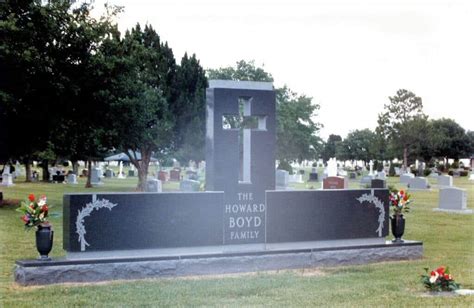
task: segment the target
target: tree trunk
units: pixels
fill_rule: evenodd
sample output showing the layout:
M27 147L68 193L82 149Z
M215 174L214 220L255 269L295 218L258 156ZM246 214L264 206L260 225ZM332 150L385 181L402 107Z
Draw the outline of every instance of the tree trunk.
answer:
M43 169L42 176L42 180L45 182L49 182L50 174L49 176L48 164L48 160L43 160L42 163L42 171Z
M73 162L72 160L73 173L77 175L78 177L79 175L79 165L77 161L75 159Z
M148 172L149 163L151 155L151 151L142 151L141 156L142 160L137 162L138 167L137 165L138 177L139 179L137 187L137 191L145 191L146 189L146 184Z
M405 170L405 172L408 171L408 149L405 145L403 152L403 163Z
M25 182L32 182L31 164L31 163L29 159L25 159L24 161L25 167L26 178Z
M92 162L89 160L86 162L88 170L87 179L85 186L85 188L92 188L91 181Z

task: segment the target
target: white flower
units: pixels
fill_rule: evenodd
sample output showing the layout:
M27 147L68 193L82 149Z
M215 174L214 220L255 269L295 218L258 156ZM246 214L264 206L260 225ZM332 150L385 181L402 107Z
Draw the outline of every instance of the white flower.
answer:
M432 283L435 283L439 276L438 272L434 271L433 273L432 271L432 274L429 280L431 284ZM434 272L434 276L433 274Z
M38 204L38 206L42 206L45 205L47 200L45 196L42 196L39 201Z

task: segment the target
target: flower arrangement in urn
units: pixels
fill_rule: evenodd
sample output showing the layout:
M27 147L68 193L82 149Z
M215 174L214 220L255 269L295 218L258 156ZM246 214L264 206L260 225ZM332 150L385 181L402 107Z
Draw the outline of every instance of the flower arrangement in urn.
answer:
M435 270L431 271L428 276L429 270L428 268L423 268L427 274L421 275L423 285L429 290L439 292L443 291L447 291L451 292L459 289L460 285L456 283L453 277L449 272L448 267L440 267Z
M24 215L21 218L25 225L25 228L29 230L30 229L41 224L45 225L49 224L47 220L49 208L48 209L47 199L45 195L41 196L36 202L34 194L30 194L28 197L28 202L22 202L20 207L16 210Z
M389 203L391 210L392 208L393 216L389 219L391 219L391 225L392 233L395 238L392 242L399 243L403 242L402 237L404 233L405 225L405 220L402 213L407 213L410 209L409 205L411 202L410 195L406 192L402 190L398 191L393 189L389 196Z
M396 216L402 215L404 213L408 213L410 209L409 205L411 202L410 195L406 192L402 190L399 191L395 190L390 193L389 198L390 207L392 208L393 215Z
M52 249L54 232L47 219L48 217L49 209L46 196L41 196L37 201L34 194L29 194L27 202L22 202L17 210L24 215L21 218L27 230L31 230L33 227L37 227L36 234L36 247L40 255L39 260L44 261L48 261L52 260L47 256Z

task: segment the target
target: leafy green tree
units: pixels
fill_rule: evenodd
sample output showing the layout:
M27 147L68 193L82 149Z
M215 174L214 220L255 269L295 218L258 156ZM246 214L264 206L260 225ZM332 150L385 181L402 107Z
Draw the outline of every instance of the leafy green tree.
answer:
M0 3L2 19L0 30L3 39L1 43L0 54L1 70L7 72L0 82L0 98L5 107L10 126L17 124L8 141L9 157L23 160L26 167L26 180L30 181L30 160L42 160L44 180L49 180L47 169L48 162L58 156L88 159L97 156L98 149L104 143L101 137L104 131L101 115L104 111L103 104L93 98L100 89L103 78L99 75L101 70L96 60L99 47L105 38L118 33L110 18L119 11L114 9L98 20L90 17L90 7L84 4L72 9L70 1L7 1Z
M249 61L241 60L236 62L236 67L227 67L215 69L207 69L208 79L234 80L243 81L257 81L272 82L274 81L272 75L267 72L262 68L256 66L253 60Z
M170 106L176 121L175 137L173 138L175 158L184 163L190 160L197 161L204 160L205 130L206 116L205 99L207 84L207 80L204 69L200 65L199 61L194 54L190 58L186 53L182 59L180 64L177 68L177 86L178 92L176 102Z
M321 126L313 120L317 115L316 113L320 106L312 103L312 98L297 94L285 86L277 90L277 151L276 155L278 160L283 161L302 161L316 158L320 150L321 144L321 140L317 134Z
M402 153L403 159L403 164L405 168L408 166L408 160L410 153L417 144L420 139L416 132L408 124L409 121L426 118L423 112L423 108L422 99L414 94L414 93L404 89L401 89L397 91L395 96L389 98L390 102L384 105L384 112L380 113L378 119L378 132L383 136L388 139L395 151ZM419 122L412 122L413 125Z
M433 146L431 150L434 156L445 158L445 159L452 158L456 160L464 157L468 157L473 153L473 149L471 143L469 135L458 123L451 119L442 118L437 120L431 120L431 133L430 139L433 140Z
M362 160L366 162L374 158L375 154L374 153L375 150L374 145L376 141L376 134L369 129L364 129L362 130L356 130L349 133L345 139L341 142L339 147L336 148L336 157L346 160Z
M112 86L107 94L110 98L111 112L107 114L107 120L115 136L116 147L128 155L132 164L137 168L139 181L137 189L143 191L145 187L149 163L153 154L168 153L172 147L173 131L175 123L170 106L175 100L174 96L176 92L176 65L172 51L167 44L160 41L160 37L152 27L147 25L143 30L138 24L133 29L127 31L117 50L112 47L104 49L104 57L115 57L116 72L121 72L112 79Z
M321 141L317 134L322 125L314 121L320 106L313 103L311 98L303 95L299 95L285 86L276 90L277 110L277 146L276 155L278 160L286 162L291 161L298 161L316 158L321 150ZM217 79L247 81L257 81L272 82L273 78L271 74L267 72L262 68L256 66L254 61L246 61L242 60L237 62L235 67L228 67L216 69L208 69L207 72L209 79Z
M324 161L328 161L331 157L336 157L336 152L337 148L340 144L342 141L342 137L339 135L330 134L326 142L325 141L321 155L321 156Z

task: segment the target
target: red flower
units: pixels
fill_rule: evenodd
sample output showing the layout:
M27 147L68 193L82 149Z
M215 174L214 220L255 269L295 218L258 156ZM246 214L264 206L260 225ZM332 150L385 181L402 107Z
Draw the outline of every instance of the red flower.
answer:
M47 212L48 210L48 206L46 205L44 205L41 209L42 212Z
M32 203L35 199L35 198L34 194L29 194L28 198Z
M30 220L28 216L26 215L25 215L21 217L22 220L27 224L28 224Z
M409 200L408 199L408 195L405 195L403 199L405 201Z
M399 193L402 195L404 195L404 191L402 190L401 189Z
M445 274L444 277L444 279L449 280L453 280L452 276L449 274Z
M445 268L443 267L438 267L440 268L436 269L436 271L440 276L444 276L445 272Z

